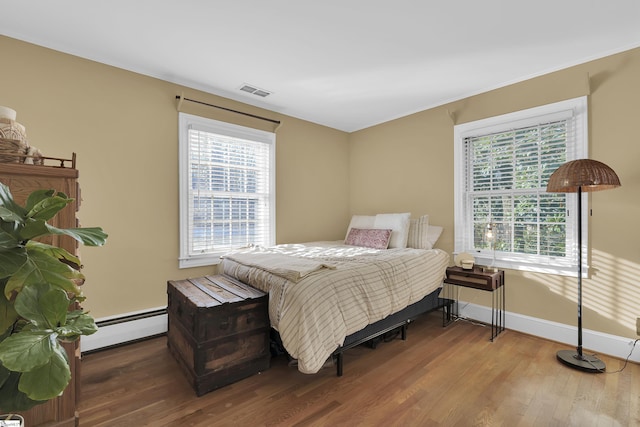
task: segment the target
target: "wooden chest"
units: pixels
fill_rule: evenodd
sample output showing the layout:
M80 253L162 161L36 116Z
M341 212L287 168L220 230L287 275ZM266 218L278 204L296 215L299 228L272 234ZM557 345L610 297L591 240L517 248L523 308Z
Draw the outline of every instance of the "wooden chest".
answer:
M193 279L169 281L167 285L168 301L168 347L182 368L198 396L267 369L270 364L269 336L270 326L268 314L268 296L264 293L224 275L216 275Z

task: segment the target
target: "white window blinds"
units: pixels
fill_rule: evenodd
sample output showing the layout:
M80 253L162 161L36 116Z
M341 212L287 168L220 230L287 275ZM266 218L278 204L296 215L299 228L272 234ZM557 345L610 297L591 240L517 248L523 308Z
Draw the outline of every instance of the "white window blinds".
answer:
M458 132L460 153L458 181L456 185L456 252L473 252L482 264L521 269L548 270L571 273L571 268L577 265L577 252L575 230L575 200L562 193L546 193L548 177L562 164L577 157L586 131L581 124L580 108L568 108L565 104L556 106L551 112L539 110L522 112L520 118L511 115L501 122L483 126L470 126Z
M181 228L183 232L181 239L181 267L214 263L219 255L232 249L252 244L267 246L274 244L274 134L228 124L181 113L181 132L185 140L181 155L182 178L181 189Z

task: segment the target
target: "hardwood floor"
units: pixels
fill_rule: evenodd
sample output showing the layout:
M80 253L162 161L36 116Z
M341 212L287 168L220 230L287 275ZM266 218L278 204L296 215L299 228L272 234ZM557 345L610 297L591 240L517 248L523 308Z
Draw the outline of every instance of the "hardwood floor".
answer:
M421 316L409 325L407 341L397 340L380 343L376 349L360 346L345 353L344 377L337 377L333 366L313 375L306 375L289 366L285 356L275 357L267 371L199 397L193 391L167 349L165 336L84 356L82 363L82 384L79 408L81 426L390 426L640 426L640 365L629 363L621 373L589 374L566 367L556 360L555 353L566 346L508 330L491 343L489 329L460 320L442 329L440 312ZM602 355L609 373L622 368L624 361Z

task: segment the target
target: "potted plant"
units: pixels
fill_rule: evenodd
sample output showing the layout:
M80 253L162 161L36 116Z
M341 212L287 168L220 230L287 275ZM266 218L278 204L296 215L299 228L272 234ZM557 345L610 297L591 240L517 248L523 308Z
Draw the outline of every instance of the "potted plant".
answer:
M80 336L94 333L97 329L94 319L80 308L79 303L85 299L80 286L84 280L79 259L64 249L41 242L36 239L49 235L67 235L88 246L97 246L105 244L107 236L100 227L58 229L47 222L73 200L63 193L52 190L37 190L30 194L23 208L15 202L8 187L0 182L0 412L5 413L23 411L56 397L62 393L69 383L71 374L67 355L61 343L65 341L76 341Z

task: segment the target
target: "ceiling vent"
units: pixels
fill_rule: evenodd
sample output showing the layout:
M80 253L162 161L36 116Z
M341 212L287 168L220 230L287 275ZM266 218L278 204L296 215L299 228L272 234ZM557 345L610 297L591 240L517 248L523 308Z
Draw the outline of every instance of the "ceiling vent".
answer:
M240 90L257 96L264 97L262 98L269 96L272 92L262 89L256 87L245 83L240 88Z

